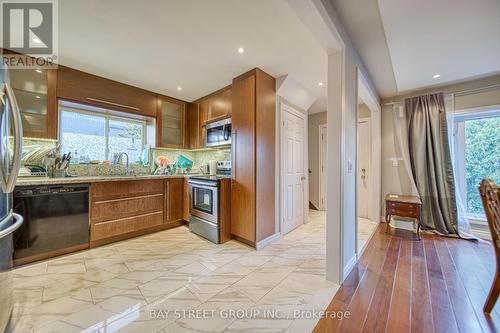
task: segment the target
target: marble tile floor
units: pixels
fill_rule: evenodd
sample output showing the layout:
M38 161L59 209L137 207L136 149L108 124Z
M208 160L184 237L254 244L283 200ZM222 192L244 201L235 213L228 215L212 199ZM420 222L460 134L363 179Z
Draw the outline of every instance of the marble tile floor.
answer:
M358 220L358 228L357 235L358 239L357 242L358 252L358 256L361 256L368 242L375 231L378 227L379 223L372 221L368 219L359 217Z
M314 311L325 310L339 286L325 280L325 212L311 211L308 223L291 232L276 242L258 252L236 241L215 245L193 234L185 227L181 227L109 245L15 269L10 273L13 280L15 305L10 330L14 332L97 332L101 333L120 332L258 332L264 329L268 332L311 332L318 320Z

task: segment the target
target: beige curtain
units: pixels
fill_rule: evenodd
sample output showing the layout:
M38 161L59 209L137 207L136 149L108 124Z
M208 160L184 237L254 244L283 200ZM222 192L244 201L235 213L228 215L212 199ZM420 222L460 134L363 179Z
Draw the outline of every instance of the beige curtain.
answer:
M422 224L425 229L432 230L445 235L458 235L457 218L457 209L456 205L454 180L448 136L447 122L443 94L439 93L405 99L405 107L408 124L408 141L412 174L422 202Z

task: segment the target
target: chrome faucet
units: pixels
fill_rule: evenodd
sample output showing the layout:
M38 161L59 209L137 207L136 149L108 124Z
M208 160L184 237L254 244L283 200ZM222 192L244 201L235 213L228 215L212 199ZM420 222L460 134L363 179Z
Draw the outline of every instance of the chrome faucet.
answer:
M117 156L116 161L118 163L120 163L121 160L123 155L126 156L126 171L125 175L130 175L131 173L129 169L129 157L127 153L126 152L122 152Z

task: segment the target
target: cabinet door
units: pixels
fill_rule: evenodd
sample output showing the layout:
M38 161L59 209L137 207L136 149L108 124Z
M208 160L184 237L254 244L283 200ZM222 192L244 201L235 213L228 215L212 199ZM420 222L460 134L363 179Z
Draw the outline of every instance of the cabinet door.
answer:
M57 113L56 90L56 79L57 71L53 69L14 69L9 72L10 82L18 103L22 117L23 129L23 134L25 137L46 138L57 139Z
M232 154L232 167L233 177L231 186L231 233L242 238L254 243L256 234L255 213L255 207L256 203L255 198L256 185L255 178L255 118L255 76L253 75L233 82L233 101L232 124L233 133Z
M191 149L196 149L200 148L200 132L199 127L200 129L199 114L199 104L195 103L191 103L188 107L187 116L188 138L188 147Z
M226 118L231 116L232 110L232 91L231 87L228 88L213 95L209 97L209 104L208 117L207 122L215 121Z
M165 223L169 223L181 221L183 218L183 178L172 178L165 181L165 202L166 209L165 218Z
M185 137L186 131L186 103L175 100L172 100L161 97L159 99L159 110L157 118L158 134L158 146L169 148L184 148L186 139Z
M62 66L58 66L57 96L62 99L89 104L113 110L153 117L155 117L157 112L157 96L145 90L118 82Z

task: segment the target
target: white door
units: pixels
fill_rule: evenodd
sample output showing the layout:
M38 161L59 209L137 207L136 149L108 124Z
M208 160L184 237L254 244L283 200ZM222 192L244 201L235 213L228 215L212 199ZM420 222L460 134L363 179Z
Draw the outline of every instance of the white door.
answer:
M371 146L371 133L370 129L371 127L369 119L358 119L357 138L357 188L358 217L369 218L370 188L370 183L371 179L370 172Z
M327 124L323 124L319 126L319 192L320 190L319 199L319 210L327 210L326 189L326 163L327 141Z
M305 121L305 116L296 111L292 110L285 106L282 113L282 160L283 188L282 194L283 196L283 233L285 234L293 230L304 222L304 163Z

